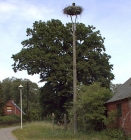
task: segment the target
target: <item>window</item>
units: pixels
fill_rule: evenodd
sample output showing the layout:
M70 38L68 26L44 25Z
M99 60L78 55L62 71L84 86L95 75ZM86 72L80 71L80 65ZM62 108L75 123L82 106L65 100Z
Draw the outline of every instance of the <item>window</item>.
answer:
M122 105L123 104L119 103L117 105L117 113L118 117L122 117Z
M12 111L12 107L11 106L7 106L7 112L11 112Z

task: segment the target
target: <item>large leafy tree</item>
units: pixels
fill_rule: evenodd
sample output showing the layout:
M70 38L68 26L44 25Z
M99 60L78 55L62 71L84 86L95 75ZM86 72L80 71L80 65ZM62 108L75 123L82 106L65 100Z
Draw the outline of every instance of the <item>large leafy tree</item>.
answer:
M50 97L55 93L64 98L67 96L71 99L69 94L72 94L72 68L73 70L72 61L72 25L68 22L65 26L61 21L52 19L52 20L45 22L37 21L33 24L33 28L27 28L27 34L28 38L22 42L23 47L21 51L14 55L12 57L14 61L13 68L15 72L23 70L27 71L29 75L40 74L40 81L42 82L46 81L48 87L52 86L53 88L50 93ZM113 66L109 63L110 56L105 53L104 40L101 35L100 32L95 30L95 27L91 26L86 27L83 23L77 23L76 30L76 34L77 68L77 77L78 83L83 83L81 84L89 85L96 81L101 82L102 86L109 87L110 81L115 77L112 73Z
M20 52L12 56L14 61L13 68L15 72L23 70L27 70L29 75L40 74L41 81L46 81L51 82L55 85L60 85L68 83L72 83L72 27L70 23L63 25L60 20L53 20L45 22L40 21L33 24L33 28L28 28L27 33L28 39L22 42L23 47ZM104 40L101 35L99 31L95 31L95 27L91 26L86 27L83 23L77 23L76 36L77 44L76 42L77 50L77 72L78 82L81 82L87 85L96 81L102 82L103 86L109 87L110 82L114 77L111 71L113 66L109 62L110 56L105 53Z

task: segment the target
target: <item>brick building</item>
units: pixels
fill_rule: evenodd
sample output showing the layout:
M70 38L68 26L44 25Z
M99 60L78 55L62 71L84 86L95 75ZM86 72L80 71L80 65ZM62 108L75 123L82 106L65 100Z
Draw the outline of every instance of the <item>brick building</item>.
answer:
M5 115L15 114L16 115L20 116L21 115L21 109L16 105L14 101L9 100L6 104L4 108ZM25 114L23 111L22 113Z
M106 104L107 112L110 112L112 110L116 110L117 112L117 116L118 116L117 120L117 124L115 125L119 128L122 128L126 133L127 134L131 134L131 78L129 79L123 84L117 88L117 91L112 98L107 101Z

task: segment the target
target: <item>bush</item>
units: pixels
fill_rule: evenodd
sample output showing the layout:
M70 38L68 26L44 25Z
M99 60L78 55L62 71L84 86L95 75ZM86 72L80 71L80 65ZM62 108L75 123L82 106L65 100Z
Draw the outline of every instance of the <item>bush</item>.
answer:
M104 123L105 124L107 128L117 128L117 111L115 110L111 110L113 111L108 112L108 116L109 117L105 118Z
M0 122L9 122L16 121L20 120L20 117L15 115L7 115L5 116L1 116L0 118Z
M78 93L78 101L76 105L77 105L78 113L78 118L79 116L78 122L80 130L89 131L91 129L96 131L98 130L102 130L104 127L104 121L106 117L105 115L105 111L106 109L104 105L106 100L110 98L111 97L111 93L110 90L103 87L101 87L100 83L93 83L92 85L88 86L84 86L84 85L80 87L80 89Z
M107 135L111 137L112 139L117 140L127 140L127 138L123 130L121 129L115 128L113 129L108 129L107 131Z

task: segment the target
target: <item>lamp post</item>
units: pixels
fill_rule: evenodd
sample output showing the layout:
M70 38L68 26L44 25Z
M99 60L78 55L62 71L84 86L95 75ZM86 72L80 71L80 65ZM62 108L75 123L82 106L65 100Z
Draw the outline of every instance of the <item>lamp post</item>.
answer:
M20 97L21 109L21 130L22 128L22 94L23 86L21 84L18 88L20 91Z
M76 27L76 22L77 16L81 14L83 10L84 9L80 6L76 6L75 3L72 3L72 6L65 7L63 10L63 13L70 16L72 24L73 38L73 102L74 118L74 133L78 132L77 131L77 110L76 106L77 98L77 77L76 62L76 37L75 33ZM75 20L73 22L73 16L75 16Z

